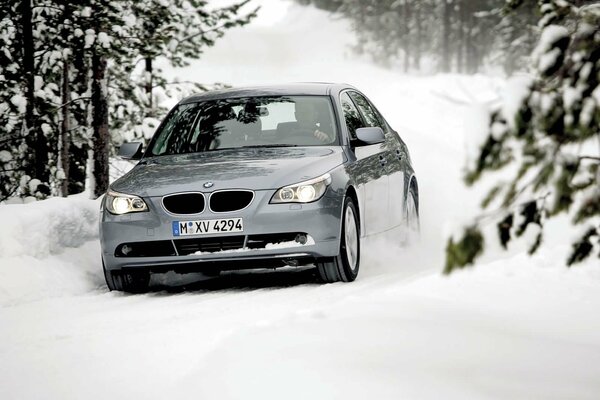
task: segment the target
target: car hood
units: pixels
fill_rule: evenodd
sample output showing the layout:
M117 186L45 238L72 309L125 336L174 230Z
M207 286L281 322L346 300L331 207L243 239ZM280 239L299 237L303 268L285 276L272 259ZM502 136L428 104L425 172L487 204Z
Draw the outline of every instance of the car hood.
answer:
M345 157L342 147L288 147L286 148L251 148L229 149L199 153L153 157L146 157L130 171L111 185L111 189L118 192L138 195L148 197L165 195L171 193L187 191L198 191L209 192L222 189L239 188L258 190L275 189L319 176L344 163ZM207 181L215 184L209 189L202 187Z

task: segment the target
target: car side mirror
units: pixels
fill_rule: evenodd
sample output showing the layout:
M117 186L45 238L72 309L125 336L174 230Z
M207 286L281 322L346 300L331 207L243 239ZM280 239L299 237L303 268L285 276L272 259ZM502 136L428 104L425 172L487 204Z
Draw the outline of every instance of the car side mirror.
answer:
M141 159L142 155L142 142L132 142L130 143L123 143L119 149L118 156L124 159L129 160L137 160Z
M359 141L364 145L370 145L382 143L385 141L385 135L383 131L380 127L365 127L356 129L356 136Z

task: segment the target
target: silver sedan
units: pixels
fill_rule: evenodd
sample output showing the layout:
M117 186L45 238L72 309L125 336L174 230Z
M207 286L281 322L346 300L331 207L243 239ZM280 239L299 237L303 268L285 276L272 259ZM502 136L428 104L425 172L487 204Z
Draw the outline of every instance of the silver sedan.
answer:
M140 161L131 171L113 183L104 197L100 224L102 259L107 285L112 290L142 292L148 289L150 274L171 271L180 273L197 272L215 276L222 270L306 265L313 264L323 282L354 281L359 273L362 237L399 228L398 243L410 232L418 231L418 186L406 145L369 100L356 89L348 85L311 83L291 85L234 89L208 92L184 99L169 112L144 150L142 143L123 143L119 152L121 157Z

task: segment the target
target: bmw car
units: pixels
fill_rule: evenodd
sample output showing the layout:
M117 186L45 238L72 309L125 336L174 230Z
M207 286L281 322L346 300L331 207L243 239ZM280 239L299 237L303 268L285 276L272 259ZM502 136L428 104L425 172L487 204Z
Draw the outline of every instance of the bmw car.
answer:
M172 271L179 273L199 272L213 277L226 270L314 265L319 279L324 282L352 282L358 277L361 258L361 242L365 237L394 231L399 245L418 230L419 190L407 146L369 99L354 87L343 84L308 83L263 87L228 89L197 94L180 101L166 116L145 148L142 143L124 143L119 150L121 158L139 160L133 169L111 184L102 202L100 224L102 262L108 289L131 292L147 292L151 274Z

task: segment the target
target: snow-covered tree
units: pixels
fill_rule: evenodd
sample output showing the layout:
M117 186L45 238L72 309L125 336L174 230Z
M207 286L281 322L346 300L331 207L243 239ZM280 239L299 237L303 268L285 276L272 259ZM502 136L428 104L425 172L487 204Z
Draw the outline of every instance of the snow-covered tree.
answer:
M0 66L0 80L3 84L0 90L0 106L3 122L0 127L0 148L3 154L2 173L0 177L0 200L15 195L23 197L30 196L42 198L50 194L53 180L57 172L57 161L52 152L57 132L56 110L60 105L60 91L54 80L58 72L55 59L60 58L60 53L55 46L56 27L48 22L57 11L45 0L34 3L30 0L23 0L18 2L1 4L0 37L0 47L2 51Z
M180 67L188 65L190 60L199 58L207 47L213 46L217 40L223 36L228 29L248 24L256 15L258 8L243 14L242 10L250 1L244 0L224 7L216 8L209 6L206 0L178 0L174 1L156 0L149 0L141 2L133 2L130 14L126 21L132 31L130 44L135 55L135 63L143 62L144 70L138 80L133 82L137 87L131 87L127 91L134 96L127 98L135 104L143 103L140 112L131 122L119 128L130 132L136 139L145 141L149 138L146 133L148 124L154 126L158 124L156 117L165 114L166 110L160 110L154 99L155 88L165 91L181 88L176 82L168 82L163 78L161 70L156 68L156 58L166 59L173 66ZM203 86L199 82L193 86L197 90L202 90ZM128 103L126 107L131 108L132 103Z
M590 256L600 257L600 5L587 2L558 0L541 0L539 4L541 37L532 55L532 79L521 79L515 84L507 101L491 114L490 130L466 176L466 183L473 184L491 172L501 170L512 173L512 178L495 185L483 201L483 207L489 211L480 217L461 234L449 239L447 246L446 272L470 264L483 252L486 240L484 225L494 223L501 245L505 247L515 238L529 239L529 252L534 254L543 241L545 222L565 212L580 232L566 261L569 266Z
M534 8L535 0L509 0L515 4L521 4L518 12L508 13L505 0L295 0L302 4L311 4L342 16L350 21L357 38L355 49L358 53L368 54L377 62L389 67L399 67L405 71L420 69L424 59L430 67L443 72L476 72L483 66L495 67L502 66L508 74L521 66L521 58L531 51L533 43L531 25L535 21Z
M0 201L14 196L42 198L51 194L65 195L83 190L87 172L97 196L107 189L110 143L120 143L125 139L149 137L165 110L159 109L153 101L153 88L160 88L163 95L182 95L192 90L205 90L204 86L166 81L152 63L157 58L163 58L176 66L186 65L189 60L198 57L230 28L248 23L256 14L256 9L242 14L249 0L242 1L220 8L209 7L206 1L196 0L167 1L163 0L123 1L95 0L21 0L0 3ZM144 61L146 74L139 74L138 61ZM88 159L91 150L93 161Z

